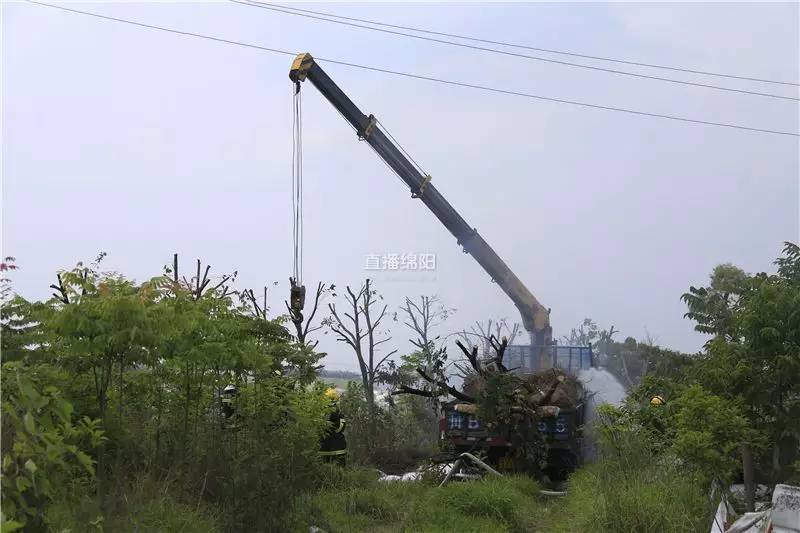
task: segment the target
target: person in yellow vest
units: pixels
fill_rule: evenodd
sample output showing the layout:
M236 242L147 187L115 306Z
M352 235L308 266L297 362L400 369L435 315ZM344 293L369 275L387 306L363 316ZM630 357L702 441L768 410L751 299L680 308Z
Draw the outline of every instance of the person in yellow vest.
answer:
M344 467L346 463L347 444L344 432L346 421L339 408L338 402L340 397L339 392L334 388L328 388L325 393L326 398L331 402L331 409L328 422L329 426L323 436L320 447L320 454L324 462L337 464Z

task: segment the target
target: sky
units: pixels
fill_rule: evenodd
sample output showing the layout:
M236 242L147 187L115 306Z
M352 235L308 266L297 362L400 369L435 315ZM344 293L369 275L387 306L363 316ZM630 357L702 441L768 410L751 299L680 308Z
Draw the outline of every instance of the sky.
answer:
M103 266L142 281L158 274L176 251L186 268L199 258L217 275L238 270L237 288L268 286L272 314L281 314L292 268L291 187L292 86L287 76L292 57L97 19L31 4L2 3L2 254L17 257L14 289L28 299L47 299L57 271L107 252ZM373 113L432 177L437 188L486 240L551 313L555 337L565 334L587 317L626 336L649 337L664 346L693 353L705 340L687 319L680 297L690 286L706 284L712 267L728 261L750 272L771 271L785 240L799 240L798 138L664 120L455 87L321 62L322 67L365 113ZM455 312L438 331L443 336L492 317L519 321L515 307L435 218L385 166L309 83L302 88L304 147L304 282L311 287L320 281L356 287L369 276L393 313L407 296L436 295ZM460 48L337 25L228 2L188 3L68 3L71 8L321 57L558 98L770 129L799 132L798 102L629 77ZM404 4L296 4L342 15L553 49L797 83L800 78L798 4L735 3L601 4ZM584 60L528 51L533 55L654 75L798 97L798 88ZM433 254L434 271L367 271L368 255ZM358 368L346 346L319 332L329 369ZM410 332L399 322L386 319L393 340L382 346L408 352Z

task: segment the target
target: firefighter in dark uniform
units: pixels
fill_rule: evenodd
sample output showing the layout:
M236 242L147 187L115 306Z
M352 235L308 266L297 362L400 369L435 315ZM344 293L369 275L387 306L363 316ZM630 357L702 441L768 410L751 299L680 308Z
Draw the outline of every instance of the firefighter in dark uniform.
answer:
M346 461L347 445L345 436L343 432L345 427L345 419L339 408L338 401L340 396L338 391L334 388L328 388L325 393L326 398L331 402L331 410L329 415L328 426L321 442L321 449L320 454L324 462L329 463L335 463L345 467Z
M236 415L235 402L240 393L234 384L229 384L222 390L221 395L222 412L223 416L222 423L224 429L236 429Z

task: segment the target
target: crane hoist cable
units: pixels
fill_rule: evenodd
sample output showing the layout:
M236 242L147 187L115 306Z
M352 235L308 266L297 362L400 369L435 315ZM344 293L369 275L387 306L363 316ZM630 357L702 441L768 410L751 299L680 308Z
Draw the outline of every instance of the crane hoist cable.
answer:
M303 283L303 164L302 137L302 102L299 81L293 88L293 112L292 121L293 125L292 140L292 202L293 258L293 274L290 278L290 309L292 313L292 318L302 320L302 310L304 306L305 294L305 287Z

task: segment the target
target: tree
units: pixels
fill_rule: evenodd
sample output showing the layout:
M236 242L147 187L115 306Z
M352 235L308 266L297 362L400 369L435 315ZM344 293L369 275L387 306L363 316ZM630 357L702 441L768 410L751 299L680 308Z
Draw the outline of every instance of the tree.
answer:
M331 302L328 306L332 316L329 326L336 335L338 341L346 343L353 349L360 368L365 397L370 414L372 428L374 432L375 396L374 389L383 366L397 350L393 350L381 357L377 353L378 347L392 339L389 335L379 338L384 334L378 329L385 317L388 305L384 305L378 312L376 307L383 298L373 288L368 278L356 293L346 285L346 295L347 310L340 315L335 304Z
M800 441L800 274L800 249L796 244L786 242L781 256L776 261L778 273L749 275L730 265L720 265L712 272L710 286L700 288L693 287L682 297L689 309L686 316L697 322L696 329L711 335L700 362L697 377L714 393L742 404L751 425L759 431L769 444L772 451L769 461L772 481L779 479L794 457Z
M45 510L52 500L64 494L70 478L83 474L90 479L95 476L94 463L83 445L88 441L88 447L97 447L104 439L98 421L86 417L76 422L73 407L55 387L36 382L17 363L5 364L2 376L3 399L2 404L3 432L2 494L3 515L0 519L2 531L12 531L23 528L27 531L49 531L45 519Z
M325 404L318 388L307 386L317 355L299 345L285 326L286 316L270 318L266 311L256 314L228 284L233 275L214 276L199 260L192 276L179 276L176 255L164 274L138 284L115 272L101 272L98 261L58 273L49 302L30 304L28 310L3 315L3 459L3 512L15 489L34 514L51 529L44 507L51 494L43 477L58 476L63 486L78 487L92 482L69 465L87 462L80 450L96 461L98 499L105 518L119 508L135 479L167 480L176 493L191 495L192 509L210 501L218 502L231 530L257 526L265 530L284 530L277 524L286 511L285 499L310 486L317 463L318 437L325 423ZM92 431L101 429L109 441L93 450L89 445L92 433L80 431L82 422L63 422L71 404L77 420L93 420ZM227 384L238 385L235 424L227 424L220 393ZM22 354L18 361L6 362L6 348L14 344ZM76 492L58 493L59 508L71 505ZM28 377L37 384L38 392L25 385ZM33 529L33 522L26 519L25 530ZM14 526L3 519L3 529Z
M421 295L417 302L406 297L404 306L400 307L403 323L417 335L409 341L418 349L415 353L405 357L407 363L422 367L428 372L434 375L439 375L443 377L444 367L447 358L445 347L435 345L440 336L434 336L433 330L444 323L455 310L442 305L438 297ZM397 313L394 318L397 320Z
M475 346L479 347L481 357L492 357L493 348L491 338L498 339L505 337L508 339L508 344L512 344L516 338L521 332L521 325L518 323L509 323L507 318L490 319L483 322L477 321L470 327L470 331L461 331L458 335L462 343L471 348Z
M682 296L690 310L684 315L697 323L695 329L700 332L730 340L739 339L734 317L743 295L749 290L752 280L743 270L731 264L722 264L715 267L711 273L709 286L700 288L690 287L689 292Z
M424 369L427 374L437 380L444 380L447 360L447 351L443 345L436 345L440 338L433 330L442 325L454 311L441 304L440 299L436 296L421 295L416 302L406 296L404 305L400 307L403 323L416 334L416 338L408 339L418 350L402 357L402 365L395 371L399 375L392 380L394 385L416 385L421 383L422 390L431 390L432 384L420 378L414 371L418 367ZM428 403L432 411L430 430L430 435L434 436L438 435L439 404L437 396L430 396ZM395 320L399 319L395 313Z
M122 399L124 370L145 360L148 347L154 346L153 323L147 309L156 296L157 281L137 286L115 273L100 273L98 267L104 253L89 267L80 263L71 271L59 273L57 287L44 323L52 334L50 340L53 350L66 365L79 373L90 372L93 379L95 398L99 416L104 428L109 426L109 393L115 369L117 370L118 412L118 427L122 426ZM105 447L100 445L97 458L98 488L102 505L108 471L105 459Z
M46 357L46 341L43 337L42 327L37 317L41 314L44 305L40 303L32 303L14 293L11 281L4 273L19 270L14 257L6 257L0 264L0 349L3 361L31 360Z

